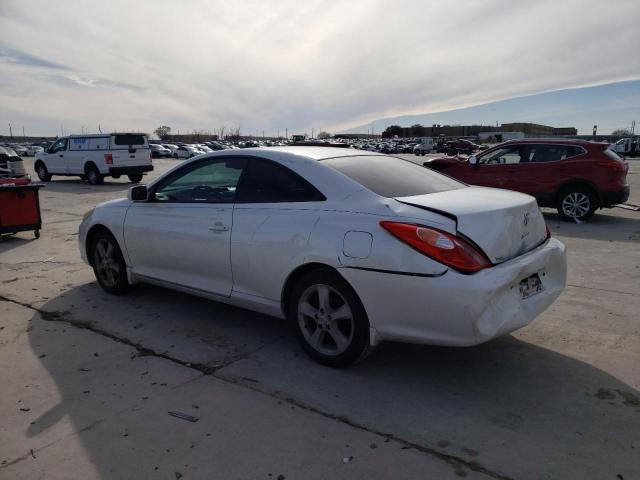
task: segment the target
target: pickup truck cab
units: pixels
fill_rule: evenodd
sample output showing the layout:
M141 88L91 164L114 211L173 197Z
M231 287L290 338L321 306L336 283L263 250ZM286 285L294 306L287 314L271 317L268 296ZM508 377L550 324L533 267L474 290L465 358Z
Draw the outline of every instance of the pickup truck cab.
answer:
M53 175L70 176L79 176L94 185L102 184L105 176L116 178L126 174L130 181L136 183L141 181L145 173L154 170L151 161L151 152L146 134L140 133L111 133L109 134L72 135L59 138L45 151L36 154L34 166L37 174L41 181L46 182L50 181Z

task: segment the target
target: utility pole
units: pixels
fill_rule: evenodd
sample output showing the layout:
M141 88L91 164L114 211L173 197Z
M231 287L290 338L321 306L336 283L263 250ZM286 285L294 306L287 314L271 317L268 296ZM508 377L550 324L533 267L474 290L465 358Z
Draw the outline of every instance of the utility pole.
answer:
M13 139L12 130L12 126L10 122L9 125L10 135L11 139Z
M631 124L631 129L630 131L632 136L636 135L635 134L635 130L636 120L633 120Z
M285 131L286 132L285 135L285 139L289 140L288 139L288 128L286 128Z
M22 126L23 139L26 139L25 130L24 131L24 126Z

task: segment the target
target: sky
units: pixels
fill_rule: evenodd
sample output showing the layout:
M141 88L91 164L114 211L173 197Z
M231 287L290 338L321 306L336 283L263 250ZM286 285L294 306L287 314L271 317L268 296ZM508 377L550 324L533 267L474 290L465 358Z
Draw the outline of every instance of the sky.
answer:
M624 82L615 99L621 106L637 105L638 83L628 81L640 80L640 3L636 0L460 0L453 2L418 0L365 0L301 1L227 0L138 1L0 0L0 134L8 134L11 122L14 134L49 135L112 130L151 131L160 125L170 125L174 132L239 128L243 134L309 133L313 130L344 131L379 119L461 109L540 93ZM583 125L599 122L596 103L605 101L596 95L588 109L574 118ZM622 108L619 118L607 118L606 123L616 128L639 116ZM529 113L514 108L517 118L500 118L499 122L520 121ZM554 115L549 113L547 123L556 124Z
M379 134L389 125L408 126L418 124L429 126L436 124L443 125L478 125L495 126L503 123L526 122L563 127L575 127L580 135L590 135L595 124L599 135L621 129L631 130L631 121L636 120L635 133L640 134L640 81L627 81L589 87L567 89L502 100L476 106L431 113L384 118L348 129L346 133L357 132L371 132Z

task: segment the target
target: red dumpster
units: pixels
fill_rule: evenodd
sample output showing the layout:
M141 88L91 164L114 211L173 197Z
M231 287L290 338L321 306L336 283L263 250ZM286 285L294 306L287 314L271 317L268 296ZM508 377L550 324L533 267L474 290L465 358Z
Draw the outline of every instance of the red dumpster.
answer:
M12 234L23 231L29 231L33 230L36 238L40 236L39 231L42 225L39 201L39 190L43 185L24 182L19 179L14 179L9 181L6 179L0 179L0 240L2 234Z

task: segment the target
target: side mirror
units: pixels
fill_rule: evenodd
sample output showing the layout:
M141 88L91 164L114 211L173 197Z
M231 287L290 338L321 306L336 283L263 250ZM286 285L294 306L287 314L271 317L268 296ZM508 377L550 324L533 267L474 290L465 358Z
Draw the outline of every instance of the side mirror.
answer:
M148 198L148 191L146 185L138 185L130 188L128 192L128 199L132 201L146 201Z
M477 165L478 164L478 160L476 156L474 155L472 155L468 157L468 160L469 164L473 165Z

